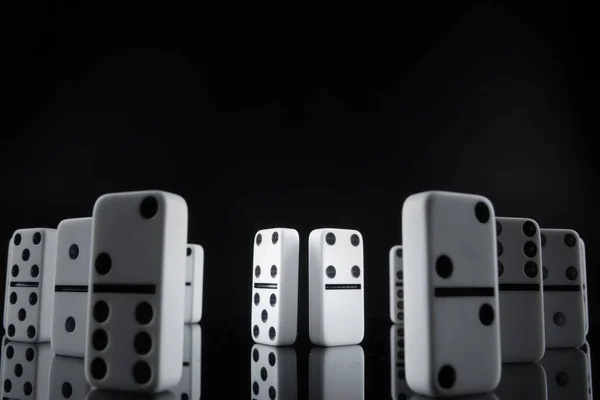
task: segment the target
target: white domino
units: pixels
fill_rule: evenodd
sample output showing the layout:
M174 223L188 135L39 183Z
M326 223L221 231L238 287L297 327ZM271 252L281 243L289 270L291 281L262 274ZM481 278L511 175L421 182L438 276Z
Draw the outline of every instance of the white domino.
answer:
M20 229L13 234L9 246L9 254L7 274L4 325L7 335L10 340L26 342L49 342L51 337L56 256L56 230L43 228L35 229Z
M311 349L309 356L309 396L310 400L365 400L365 367L364 352L361 346L357 345L350 346L324 347L315 347Z
M546 348L574 348L582 346L585 340L585 317L583 297L582 293L583 287L583 276L581 262L581 251L579 236L575 231L566 229L542 229L542 251L544 282L545 336Z
M354 345L360 343L364 337L364 274L363 241L362 235L357 230L327 228L314 230L310 233L309 240L309 332L310 340L315 344L325 346Z
M252 348L250 353L251 373L251 386L250 390L252 399L259 400L285 399L294 400L297 398L297 367L296 354L293 347L275 347L259 344L255 344Z
M67 357L56 355L52 361L50 368L50 383L49 400L78 399L85 399L87 395L91 390L90 386L87 382L85 376L85 364L82 358Z
M542 358L545 350L543 290L542 273L542 261L540 231L538 224L533 219L497 217L496 222L498 262L500 317L502 361L506 363L517 362L537 362Z
M90 283L86 353L86 379L95 388L139 392L158 392L178 384L182 375L185 296L185 279L188 213L185 200L178 195L159 191L143 191L102 195L96 202L93 212Z
M495 214L491 202L483 196L437 191L415 194L405 200L402 213L403 264L405 320L406 378L413 392L426 396L455 396L491 392L497 387L501 374L501 355L499 318Z
M390 311L390 318L393 324L403 323L404 317L403 288L402 246L398 245L391 248L389 254L389 289Z
M256 343L278 346L285 346L295 343L297 332L299 240L299 236L297 230L285 228L259 230L254 237L253 264L252 270L253 276L251 324L250 330L252 337Z
M588 399L591 392L588 383L588 371L585 353L579 349L547 349L544 356L540 362L546 372L547 382L548 400L583 399Z
M51 344L54 353L59 355L83 358L85 353L86 327L89 277L90 273L90 255L92 218L64 219L57 227L57 248L56 269L54 293L54 308L52 329Z
M405 359L404 354L405 350L404 343L404 327L400 324L395 324L390 327L390 358L391 398L394 399L403 400L411 398L415 393L411 390L406 381Z
M51 361L53 357L52 351L49 343L36 343L14 342L4 340L2 356L2 399L47 399L49 388L49 370Z
M199 400L201 392L201 327L197 324L186 324L184 327L184 345L183 370L182 377L178 385L169 391L173 392L178 399Z
M203 301L204 250L202 246L195 244L188 244L186 256L185 303L185 315L184 319L186 323L196 323L200 321L202 317Z
M580 238L580 249L581 261L582 283L583 306L584 308L584 328L586 337L589 332L589 309L587 291L587 264L586 257L585 244L584 240Z
M500 399L523 400L547 400L547 381L544 369L539 363L515 363L513 364L503 364L502 377L499 385L495 392Z

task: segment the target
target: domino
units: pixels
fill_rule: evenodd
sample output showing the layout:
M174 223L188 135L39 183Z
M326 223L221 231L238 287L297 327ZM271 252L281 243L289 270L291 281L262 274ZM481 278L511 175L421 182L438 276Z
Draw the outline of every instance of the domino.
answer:
M186 324L184 328L184 347L183 368L182 377L178 385L170 390L178 399L199 400L201 393L201 327L196 324Z
M586 337L589 332L589 309L587 291L587 265L586 258L585 245L584 240L580 238L579 244L580 244L581 265L582 277L582 289L584 312L584 328Z
M389 284L390 292L389 296L390 300L390 318L393 324L397 324L402 323L404 319L403 283L402 252L402 246L398 245L391 248L389 254L390 273L389 278Z
M539 226L534 220L526 218L515 218L497 217L496 222L499 286L500 319L502 362L506 363L517 362L537 362L542 358L545 350L544 317L541 243Z
M356 400L365 400L365 368L364 353L362 347L358 345L352 345L350 346L322 347L316 347L312 348L309 354L309 398L312 400L328 400L333 399Z
M404 354L405 350L404 343L404 327L400 324L390 326L390 359L391 363L390 367L391 389L391 398L393 399L404 400L416 395L410 388L406 382L405 359Z
M364 274L363 241L361 233L355 230L326 228L314 230L309 234L309 334L311 342L317 345L326 346L354 345L362 342L364 335Z
M251 398L257 400L284 399L295 400L297 397L297 367L296 354L293 347L273 347L260 344L255 344L251 350Z
M589 344L586 339L586 341L584 344L581 348L585 355L586 361L587 371L588 393L588 398L589 400L593 399L593 389L592 391L593 386L592 371L591 354L591 350Z
M405 318L406 368L407 383L414 392L424 396L454 396L491 392L497 387L501 373L500 325L498 319L498 282L495 213L491 202L483 196L439 191L432 191L411 195L405 200L402 211L403 265Z
M548 400L581 399L588 399L590 392L588 384L588 376L586 358L584 352L579 349L547 349L544 356L540 362L546 372L547 382Z
M196 323L200 321L202 317L203 303L203 288L204 256L204 250L202 246L194 244L189 244L187 248L186 257L185 308L185 323Z
M4 324L7 336L10 340L26 342L50 342L52 323L53 299L56 259L56 229L37 228L35 229L20 229L13 234L9 247L9 255L7 275Z
M2 399L41 399L48 394L49 386L49 375L48 371L53 356L49 342L39 343L13 342L4 339L2 358Z
M499 386L494 392L500 399L523 400L547 400L547 381L546 374L543 367L537 363L520 363L516 364L503 364L502 377Z
M50 383L49 400L78 399L85 399L87 395L91 390L90 386L87 382L85 376L85 364L83 358L66 357L57 355L52 360L50 368Z
M574 348L581 347L585 340L585 316L582 292L582 278L581 257L579 237L575 231L566 229L541 229L542 239L544 294L545 330L546 348Z
M253 340L257 343L276 346L286 346L295 343L297 331L298 287L299 237L297 230L284 228L259 230L254 237L253 264L253 278L251 322L251 333Z
M92 218L79 218L60 221L57 230L56 270L54 292L54 308L52 324L51 344L53 352L59 355L83 358L85 353L86 328L88 293L88 286L90 271L90 255Z
M188 214L186 201L177 195L161 191L138 191L103 195L96 201L93 211L90 286L88 305L87 341L85 354L86 378L90 385L102 389L137 392L158 392L177 385L182 377L185 295L184 289L186 260Z

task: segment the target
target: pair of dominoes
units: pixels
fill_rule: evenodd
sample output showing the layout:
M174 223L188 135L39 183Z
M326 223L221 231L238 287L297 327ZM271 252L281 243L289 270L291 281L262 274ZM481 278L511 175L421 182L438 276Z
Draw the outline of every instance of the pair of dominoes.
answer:
M4 324L9 340L27 342L51 342L52 350L59 356L85 357L85 372L89 383L100 388L137 391L157 391L177 385L181 377L184 343L184 323L195 323L201 320L204 252L200 245L187 245L187 204L181 196L161 191L141 191L102 195L96 202L91 218L68 219L61 222L57 229L26 229L15 231L9 247L9 275L7 281Z
M364 277L363 240L359 231L346 229L316 229L309 234L309 338L314 344L326 346L352 345L360 343L364 336ZM279 346L291 345L295 342L297 334L299 236L297 230L285 228L264 229L256 233L254 240L253 263L253 278L251 324L251 334L255 342L268 345Z
M546 347L579 347L584 343L587 326L584 308L585 285L584 259L582 255L583 242L573 230L541 229L534 220L525 218L496 218L492 203L482 196L447 192L426 192L410 196L404 203L402 215L403 246L394 246L390 251L390 317L393 323L402 323L406 334L406 367L407 381L415 392L428 396L465 395L492 391L499 384L502 362L535 362L542 358Z
M342 397L346 400L363 400L365 395L365 364L363 347L356 345L349 346L319 347L312 348L309 355L309 363L308 390L310 399L334 399ZM297 374L296 353L294 347L273 347L255 343L250 352L251 374L251 398L258 400L284 399L293 400L297 398Z

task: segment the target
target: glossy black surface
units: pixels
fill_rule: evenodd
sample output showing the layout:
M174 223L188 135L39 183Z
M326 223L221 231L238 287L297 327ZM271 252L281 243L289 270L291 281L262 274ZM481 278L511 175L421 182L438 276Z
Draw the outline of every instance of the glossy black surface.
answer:
M201 326L197 339L201 342L200 372L188 372L199 387L201 399L241 399L246 398L269 399L269 388L276 398L319 399L419 399L425 397L414 394L407 385L400 368L390 361L397 356L391 353L390 344L391 324L381 320L374 320L369 323L368 335L362 345L324 348L313 346L301 339L291 347L257 346L261 353L259 361L254 360L252 343L247 327L228 325ZM492 393L477 395L472 399L588 399L592 392L591 375L587 354L589 349L586 345L583 349L562 349L548 350L540 363L504 364L500 386ZM71 369L50 383L50 399L67 399L83 392L77 387L88 386L83 379L83 360L56 356L69 365ZM2 356L3 390L14 373L17 360L26 371L28 362L22 356L28 348L34 348L37 352L50 351L49 344L29 344L5 341ZM88 399L134 399L138 398L175 399L191 399L195 397L191 385L182 385L159 394L149 395L105 391L94 389L85 392ZM263 382L260 367L252 374L252 365L269 360L267 353L277 354L277 365L286 365L278 371L277 383L271 383L272 377L266 376L267 382ZM3 396L18 399L48 399L34 391L29 397L24 395L22 385L12 384L11 390ZM40 374L50 374L51 357L39 366ZM39 376L31 382L34 390L36 384L45 387ZM255 381L259 387L259 396L253 396ZM8 363L12 368L8 371L4 371ZM12 357L11 362L7 361L8 352ZM16 349L7 352L8 346Z

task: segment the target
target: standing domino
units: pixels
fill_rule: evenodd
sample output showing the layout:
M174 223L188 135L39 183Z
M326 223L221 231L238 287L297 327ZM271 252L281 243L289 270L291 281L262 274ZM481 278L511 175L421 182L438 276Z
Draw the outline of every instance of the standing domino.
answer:
M542 275L541 270L542 263L540 230L538 224L530 219L497 217L496 224L498 263L502 361L506 363L515 362L537 362L542 358L545 350L544 331L544 316Z
M86 350L85 357L87 381L93 386L102 389L145 392L157 392L177 385L181 378L183 357L184 297L188 215L186 201L178 195L159 191L143 191L102 195L96 202L93 211L90 287Z
M389 287L390 291L389 295L390 301L390 318L393 324L403 323L404 319L403 286L402 246L400 244L392 247L389 253Z
M364 293L363 242L361 234L357 230L337 229L318 229L311 232L309 238L309 335L312 343L324 346L355 345L361 342L364 336Z
M297 331L298 285L299 237L297 230L284 228L259 230L254 238L252 306L251 323L251 335L256 343L278 346L292 345L296 341Z
M493 391L499 383L501 372L500 330L498 321L497 262L495 216L492 204L487 198L476 195L434 191L412 195L405 200L402 213L402 234L403 240L406 362L407 382L413 391L425 396L455 396Z
M26 342L49 342L51 337L56 257L56 230L52 229L39 228L17 230L12 237L9 248L8 273L6 288L5 316L4 320L7 336L10 340Z
M545 327L546 348L574 348L582 346L585 340L585 317L582 292L581 254L578 234L574 230L560 229L541 229L543 256Z
M203 283L204 261L204 250L202 246L194 244L188 244L186 262L185 297L185 315L184 319L185 323L196 323L201 320L203 307Z
M90 255L92 218L64 219L57 228L57 247L56 274L54 292L54 308L51 345L54 353L60 355L83 358L85 353L86 327L88 292L88 286L90 271Z

